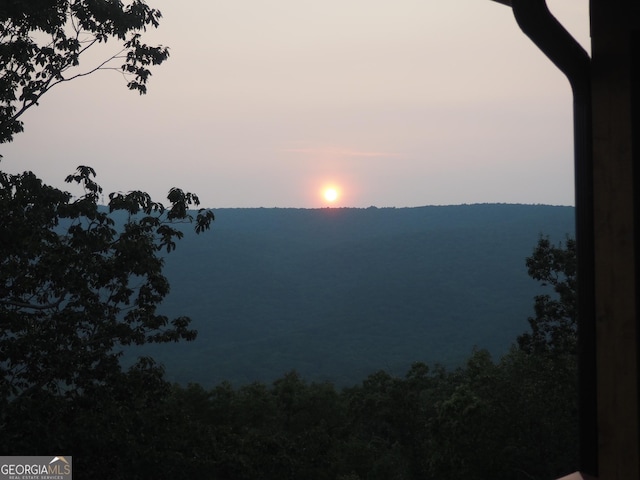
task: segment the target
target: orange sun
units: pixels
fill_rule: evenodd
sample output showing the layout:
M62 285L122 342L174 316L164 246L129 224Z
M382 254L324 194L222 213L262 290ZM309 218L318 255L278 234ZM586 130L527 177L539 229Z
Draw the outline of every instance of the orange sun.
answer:
M339 190L335 187L328 187L323 190L323 196L326 201L330 203L334 202L338 199L339 195Z

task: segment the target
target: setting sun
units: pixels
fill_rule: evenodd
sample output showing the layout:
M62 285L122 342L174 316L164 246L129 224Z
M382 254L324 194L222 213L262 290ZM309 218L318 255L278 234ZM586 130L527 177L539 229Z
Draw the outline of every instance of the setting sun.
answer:
M339 195L337 188L333 187L328 187L323 190L323 196L326 201L331 203L336 201L338 199Z

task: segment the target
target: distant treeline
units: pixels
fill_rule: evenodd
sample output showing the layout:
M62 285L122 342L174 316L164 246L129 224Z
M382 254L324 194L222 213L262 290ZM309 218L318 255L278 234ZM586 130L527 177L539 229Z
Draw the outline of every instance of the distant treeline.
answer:
M574 208L535 205L485 204L412 208L322 209L218 209L211 235L197 236L186 226L185 237L167 259L165 272L173 288L162 309L170 316L189 315L199 335L195 342L166 345L144 350L166 366L168 378L181 383L197 382L208 388L226 380L237 386L257 381L271 382L293 368L309 381L330 381L342 387L354 384L373 371L382 369L399 376L415 361L439 363L451 368L462 364L475 345L500 357L527 327L527 317L533 314L532 297L541 291L539 285L528 277L525 264L541 233L558 242L574 232Z

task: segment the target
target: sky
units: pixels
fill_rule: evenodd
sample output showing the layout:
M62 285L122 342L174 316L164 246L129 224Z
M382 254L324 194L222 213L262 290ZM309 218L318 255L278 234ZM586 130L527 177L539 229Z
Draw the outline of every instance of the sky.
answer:
M254 0L147 0L148 4L163 11L159 29L146 33L146 43L170 46L170 60L153 69L147 96L128 91L122 75L107 70L57 86L23 117L26 129L11 143L0 146L2 171L14 173L31 170L53 186L76 192L62 180L79 165L92 165L105 192L144 190L163 203L171 186L198 194L203 207L403 207L481 203L574 205L571 89L565 77L520 30L509 7L487 0L273 0L269 2ZM551 11L589 52L588 0L548 0ZM89 67L117 50L115 41L83 63ZM321 192L331 186L338 196L330 203Z

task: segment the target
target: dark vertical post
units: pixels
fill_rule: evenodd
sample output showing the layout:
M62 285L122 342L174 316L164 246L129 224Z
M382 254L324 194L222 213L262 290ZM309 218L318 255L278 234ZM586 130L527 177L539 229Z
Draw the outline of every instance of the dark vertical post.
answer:
M578 382L579 404L579 471L595 476L598 472L597 379L597 353L595 307L595 281L593 173L592 138L592 115L590 81L590 77L579 90L574 89L574 133L575 157L576 226L578 311Z
M590 0L592 48L592 99L594 203L595 295L598 392L597 397L598 451L598 478L605 480L640 479L639 368L640 229L639 134L640 110L638 106L639 85L638 80L640 2L628 0Z
M576 223L578 311L578 381L579 403L579 471L595 476L598 472L597 381L597 353L595 307L595 277L593 171L591 86L590 68L586 78L578 88L574 87L574 123Z

